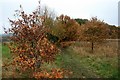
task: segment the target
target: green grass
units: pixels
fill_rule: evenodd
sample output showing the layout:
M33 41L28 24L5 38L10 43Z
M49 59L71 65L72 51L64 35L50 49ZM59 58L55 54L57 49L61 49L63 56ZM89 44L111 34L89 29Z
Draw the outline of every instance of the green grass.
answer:
M81 64L85 65L84 66L84 67L88 67L88 69L90 69L95 72L95 73L101 77L107 78L112 77L118 77L117 73L118 75L118 70L117 66L118 68L117 62L118 64L117 59L118 58L108 58L104 57L102 58L96 57L92 57L90 56L88 57L81 58Z
M10 58L11 57L10 52L10 51L7 45L3 44L2 45L2 57L5 58Z

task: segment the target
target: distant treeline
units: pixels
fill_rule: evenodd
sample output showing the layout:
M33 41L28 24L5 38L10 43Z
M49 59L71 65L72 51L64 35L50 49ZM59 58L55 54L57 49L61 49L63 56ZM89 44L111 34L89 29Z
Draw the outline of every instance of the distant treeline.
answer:
M120 27L116 27L115 25L109 25L108 23L109 27L109 34L108 39L120 39L120 34L119 36L120 32ZM9 39L10 36L12 36L12 34L3 34L3 36L2 34L0 38L2 39L0 41L5 42L11 41ZM86 19L83 19L77 18L75 19L76 21L77 22L81 25L86 23L86 22L90 20ZM54 35L53 38L54 40ZM48 36L49 36L49 35L48 34ZM51 38L51 35L50 36Z
M120 26L118 26L118 27L114 25L109 25L108 23L109 29L109 34L108 39L120 39L120 34L119 36L120 32ZM75 20L81 25L86 23L86 22L90 20L86 19L76 18Z
M4 34L0 35L0 42L9 42L11 40L8 38L11 38L9 37L13 35L11 34Z

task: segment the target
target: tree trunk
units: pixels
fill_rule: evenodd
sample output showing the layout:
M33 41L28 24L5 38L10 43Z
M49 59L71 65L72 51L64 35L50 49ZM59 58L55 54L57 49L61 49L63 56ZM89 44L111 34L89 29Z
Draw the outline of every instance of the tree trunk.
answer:
M90 47L92 47L92 51L91 51L93 54L94 50L94 42L92 42L92 46Z

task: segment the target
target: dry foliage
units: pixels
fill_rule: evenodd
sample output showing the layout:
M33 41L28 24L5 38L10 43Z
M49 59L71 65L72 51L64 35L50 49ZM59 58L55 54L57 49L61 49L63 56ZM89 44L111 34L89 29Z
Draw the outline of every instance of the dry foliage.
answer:
M46 18L43 14L43 16L40 16L37 12L33 12L33 13L28 15L23 11L22 11L19 16L21 17L17 20L9 20L11 23L12 28L10 29L9 29L8 33L12 33L13 34L10 39L11 39L12 42L11 43L9 46L10 50L13 55L13 59L14 59L12 64L14 64L16 68L18 68L19 69L21 73L27 72L28 70L32 72L27 74L31 74L28 76L30 76L35 72L39 71L41 66L44 62L53 62L56 54L58 53L59 49L46 38L47 36L46 34L49 30L49 28L45 27L44 23Z
M63 71L59 69L53 69L49 72L46 71L46 70L39 72L35 72L33 75L34 77L38 79L43 78L63 78Z

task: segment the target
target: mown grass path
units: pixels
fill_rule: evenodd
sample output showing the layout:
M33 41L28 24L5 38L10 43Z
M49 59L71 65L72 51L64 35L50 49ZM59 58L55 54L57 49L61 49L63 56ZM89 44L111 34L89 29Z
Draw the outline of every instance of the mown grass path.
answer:
M75 54L72 50L68 49L67 50L63 50L62 56L61 54L57 59L56 63L61 67L68 70L73 72L73 76L70 77L75 78L82 78L89 77L87 78L99 77L99 75L97 75L91 70L86 66L86 67L82 64L80 60L82 59L77 55L75 55Z
M60 55L58 55L56 62L56 64L60 67L65 68L63 69L67 69L73 72L73 75L69 77L76 78L109 78L118 77L118 58L116 51L118 49L113 49L118 47L116 46L117 47L113 46L109 46L115 44L113 43L107 43L107 44L103 46L105 47L101 46L99 47L101 48L96 49L95 53L93 54L89 53L90 48L88 47L82 46L77 44L77 47L76 45L68 47L68 48L62 50ZM80 49L81 50L76 50L76 49ZM98 50L102 50L101 52ZM104 48L106 49L101 49Z

